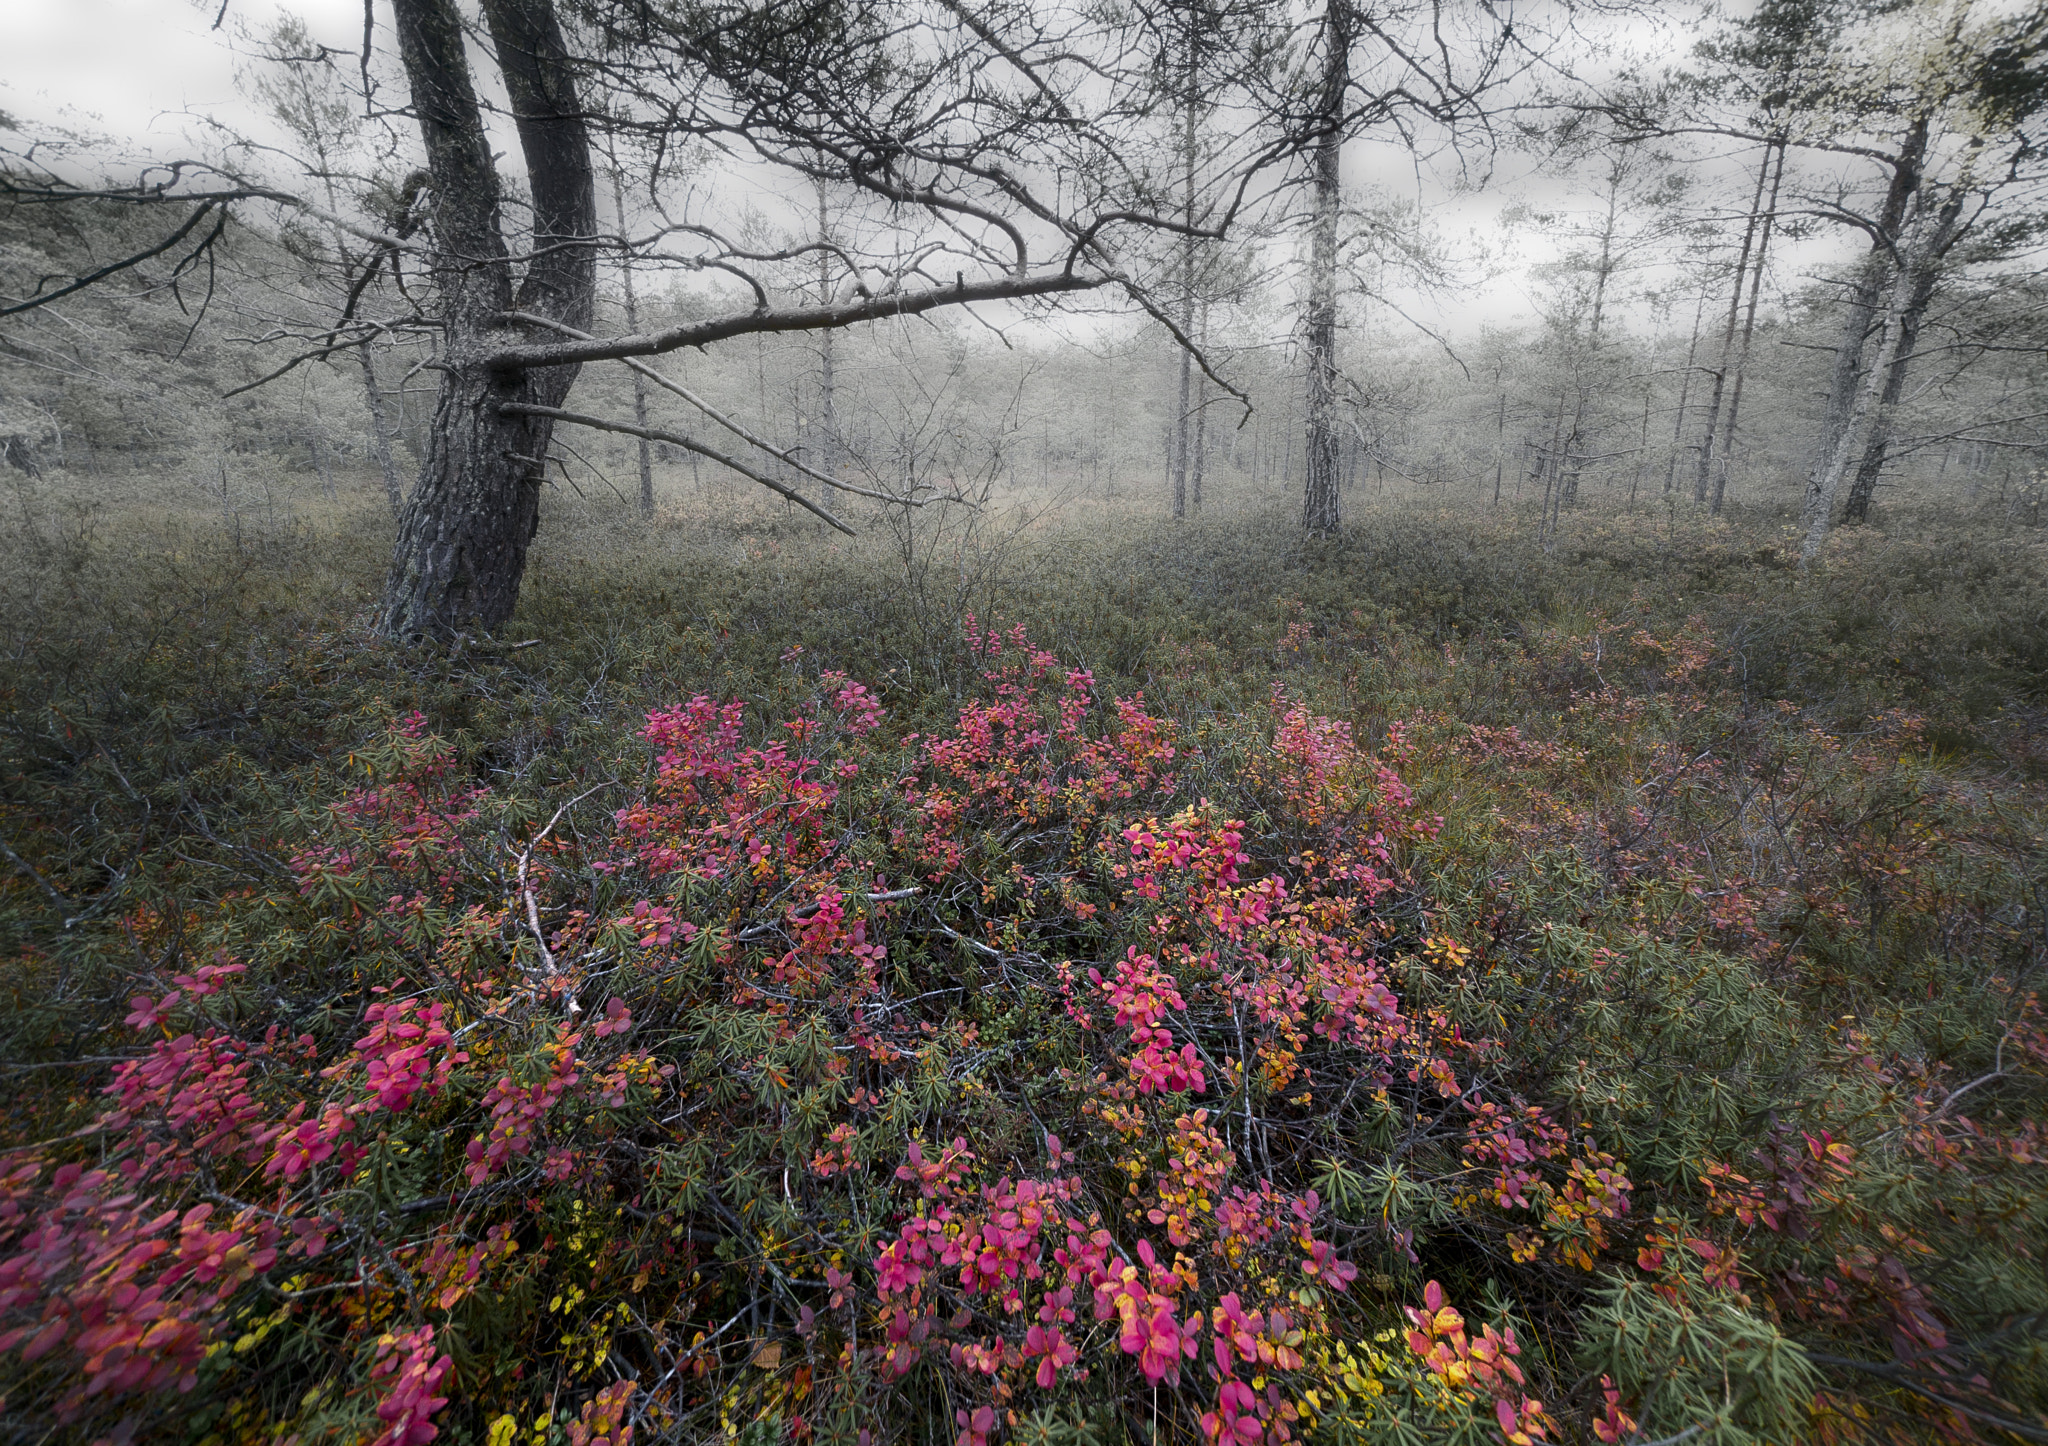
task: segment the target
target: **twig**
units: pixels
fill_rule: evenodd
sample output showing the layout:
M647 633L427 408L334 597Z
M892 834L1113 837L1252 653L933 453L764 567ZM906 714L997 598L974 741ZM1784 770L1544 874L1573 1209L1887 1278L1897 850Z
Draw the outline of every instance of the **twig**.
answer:
M843 897L860 899L870 903L880 903L914 896L922 892L921 886L876 893L860 893L848 894ZM767 937L778 930L782 921L777 920L755 925L730 936L734 943L752 942L757 939ZM813 917L819 910L819 904L811 903L792 911L790 918L800 922Z
M40 888L59 912L63 914L68 908L67 901L37 870L11 848L4 840L0 840L0 851L20 870Z
M555 957L548 947L539 921L536 901L528 881L529 860L532 852L570 808L602 789L606 785L600 784L589 789L558 808L545 827L533 838L519 855L517 869L520 892L524 902L528 926L538 948L550 979L557 977L559 970ZM573 1014L580 1012L580 1006L572 994L568 1002L568 1013Z
M2016 1420L1965 1405L1914 1380L1900 1367L1888 1363L1872 1362L1809 1351L1807 1356L1817 1364L1855 1370L1876 1376L1961 1415L1990 1424L2028 1440L2048 1442L2048 1428Z

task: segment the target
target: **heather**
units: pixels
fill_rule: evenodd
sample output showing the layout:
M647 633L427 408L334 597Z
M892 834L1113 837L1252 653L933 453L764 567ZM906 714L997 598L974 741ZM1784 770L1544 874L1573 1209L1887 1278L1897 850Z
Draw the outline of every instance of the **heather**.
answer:
M1996 1441L2048 1436L2042 1243L2048 1190L2043 694L2048 594L2039 530L1988 513L1845 529L1807 570L1782 517L1620 511L1542 535L1534 515L1360 506L1340 537L1309 540L1255 508L1168 524L1095 502L876 523L850 542L775 510L697 499L644 525L594 500L554 499L518 612L498 638L408 649L367 639L367 590L384 546L368 491L260 515L85 507L22 483L5 572L4 1155L0 1155L0 1421L19 1440L639 1442Z

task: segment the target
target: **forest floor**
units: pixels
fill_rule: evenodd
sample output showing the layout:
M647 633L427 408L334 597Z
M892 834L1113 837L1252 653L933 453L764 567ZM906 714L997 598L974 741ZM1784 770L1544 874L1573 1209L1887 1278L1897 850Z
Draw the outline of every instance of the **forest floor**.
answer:
M2048 566L2048 528L1890 512L1800 571L1787 517L1571 514L1547 550L1528 516L1366 506L1340 541L1303 542L1286 510L1170 523L1098 506L870 523L854 542L759 506L686 507L642 523L610 499L564 503L541 531L518 615L498 640L402 651L366 637L389 525L371 494L230 511L85 504L26 484L0 556L0 1062L0 1436L19 1437L465 1441L781 1440L2048 1440Z

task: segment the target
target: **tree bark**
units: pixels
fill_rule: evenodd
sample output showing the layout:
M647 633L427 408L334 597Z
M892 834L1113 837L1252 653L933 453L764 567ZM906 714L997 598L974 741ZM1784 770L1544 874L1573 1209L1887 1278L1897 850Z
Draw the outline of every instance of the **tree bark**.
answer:
M403 517L405 499L400 481L381 389L377 381L374 365L367 348L357 348L356 355L362 372L367 406L370 418L373 453L379 465L388 503L394 519Z
M1312 172L1313 204L1306 325L1307 370L1303 526L1310 533L1333 533L1340 526L1336 338L1337 278L1344 109L1349 79L1350 19L1346 0L1326 0L1323 34L1325 50Z
M1877 317L1879 303L1908 206L1917 191L1931 120L1922 114L1909 129L1892 169L1892 175L1869 252L1850 288L1815 455L1809 474L1802 519L1810 533L1818 522L1824 532L1829 520L1834 496L1827 494L1827 507L1822 506L1826 477L1842 436L1848 428L1862 370L1862 358Z
M651 464L652 443L644 436L638 439L639 512L643 520L651 520L654 514L654 494ZM630 254L621 253L621 271L625 320L630 333L639 330L637 302ZM636 368L633 373L633 404L635 425L644 431L648 428L647 384L645 375ZM623 182L621 172L615 168L612 175L615 209L622 241L626 234L627 224L623 208Z
M1901 398L1922 323L1936 288L1939 269L1929 260L1914 279L1903 317L1898 350L1891 364L1879 402L1879 416L1844 505L1843 522L1849 525L1866 523L1887 455L1892 411Z
M1729 456L1735 443L1747 363L1750 354L1778 199L1784 174L1787 145L1782 138L1777 143L1777 163L1763 217L1751 272L1748 302L1735 364L1735 386L1730 400L1725 437L1722 447L1721 464L1716 474L1712 492L1711 513L1717 516L1722 512L1727 487Z
M1719 367L1714 371L1694 490L1694 503L1703 505L1708 501L1715 444L1726 382L1733 366L1737 329L1749 274L1749 263L1759 230L1764 192L1771 170L1772 153L1767 147L1759 172L1734 273L1735 279L1722 341Z
M452 0L393 0L399 43L433 181L432 266L443 328L440 383L426 460L400 524L378 621L379 632L394 638L443 637L495 630L513 611L537 517L552 426L548 419L501 411L507 402L559 407L576 377L575 365L530 371L491 366L491 355L522 338L502 317L515 308L586 329L593 318L595 294L595 197L587 131L551 0L485 0L483 11L496 49L527 167L534 214L532 252L516 293L501 218L501 192L464 50L462 22Z

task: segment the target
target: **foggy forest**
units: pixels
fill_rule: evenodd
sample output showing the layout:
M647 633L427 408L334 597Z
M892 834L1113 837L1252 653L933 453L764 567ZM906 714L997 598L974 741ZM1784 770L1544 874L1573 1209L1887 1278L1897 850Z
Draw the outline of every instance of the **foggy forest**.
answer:
M1996 1443L2048 1441L2048 8L2029 0L364 0L9 0L0 30L0 1443L1107 1446Z

